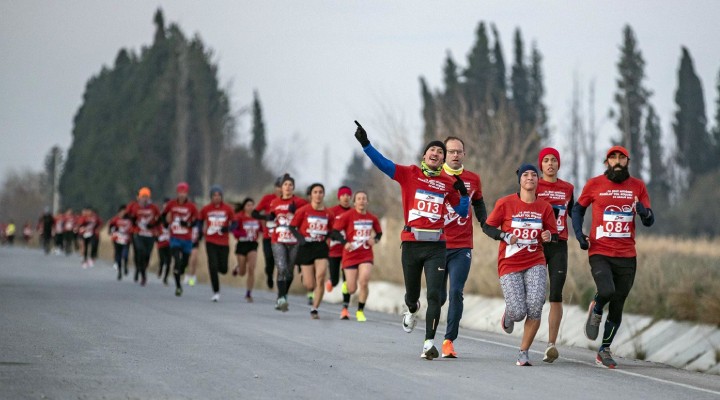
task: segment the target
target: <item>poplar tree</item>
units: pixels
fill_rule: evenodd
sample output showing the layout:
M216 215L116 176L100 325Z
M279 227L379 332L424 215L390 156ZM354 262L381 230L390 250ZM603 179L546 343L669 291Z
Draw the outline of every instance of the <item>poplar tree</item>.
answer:
M640 177L644 159L644 150L642 144L642 135L641 130L642 114L651 93L645 87L643 82L645 77L644 69L645 63L632 28L627 24L623 30L623 43L621 47L621 57L617 64L619 76L617 80L617 90L614 97L618 108L618 116L617 125L622 135L618 142L629 150L631 161L629 169L632 176Z
M675 102L677 106L673 127L678 146L677 159L679 165L686 168L689 175L689 181L693 182L695 178L707 172L712 168L713 148L709 135L706 129L706 119L704 99L701 82L694 70L693 61L687 48L683 47L680 65L678 72L678 84L675 96Z

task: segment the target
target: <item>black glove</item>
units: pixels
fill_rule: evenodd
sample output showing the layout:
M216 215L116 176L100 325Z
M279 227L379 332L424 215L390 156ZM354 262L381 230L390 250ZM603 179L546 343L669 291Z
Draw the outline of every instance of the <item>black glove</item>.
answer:
M642 218L647 218L649 215L648 209L640 202L638 200L635 205L636 211L638 215Z
M266 216L266 220L269 221L274 221L276 217L276 214L273 212L270 213L270 214Z
M288 207L288 211L291 213L295 213L296 209L296 204L295 206L294 200Z
M298 245L301 246L305 245L306 243L306 241L304 237L301 236L297 238Z
M190 225L191 224L187 221L183 220L181 220L179 224L181 225L179 226L185 227L189 227Z
M577 238L580 245L580 248L583 250L588 250L589 248L589 244L587 236L583 235Z
M229 231L229 227L227 226L222 226L220 230L222 234L223 233L228 233Z
M361 125L355 120L356 121L354 121L357 126L356 132L355 133L355 137L361 145L363 148L368 146L369 144L370 146L370 141L368 140L367 133Z
M461 178L457 175L454 175L456 181L453 185L454 189L456 189L461 195L462 196L468 196L468 192L466 187L464 183Z

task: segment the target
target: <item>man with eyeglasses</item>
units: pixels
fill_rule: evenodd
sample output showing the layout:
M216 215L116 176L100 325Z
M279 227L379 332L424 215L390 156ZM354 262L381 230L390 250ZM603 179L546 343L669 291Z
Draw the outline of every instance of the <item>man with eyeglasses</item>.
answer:
M449 281L449 304L445 337L442 346L442 358L457 358L453 343L458 337L459 324L463 311L463 290L469 274L472 258L473 238L472 211L468 209L468 215L463 217L456 213L450 204L446 203L449 213L444 216L444 229L446 237L446 266L441 294L441 306L448 298L448 279ZM465 154L464 149L464 142L458 137L450 136L443 141L447 150L447 154L441 175L446 175L454 180L456 176L463 181L468 192L470 201L475 211L476 217L481 224L485 223L487 213L482 194L480 176L465 169L463 163Z

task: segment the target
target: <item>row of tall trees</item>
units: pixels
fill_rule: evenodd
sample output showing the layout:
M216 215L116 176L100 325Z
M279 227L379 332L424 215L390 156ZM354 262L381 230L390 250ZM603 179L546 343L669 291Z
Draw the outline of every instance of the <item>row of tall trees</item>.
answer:
M155 33L152 45L141 49L140 54L124 49L120 50L112 67L103 69L87 82L82 104L74 119L73 140L68 152L59 186L63 207L79 208L87 204L96 207L106 216L113 211L117 203L132 197L139 187L148 186L156 193L156 199L172 194L178 181L188 181L193 195L205 196L212 184L221 183L229 190L239 192L261 187L272 181L270 172L264 167L265 131L259 97L256 91L253 106L253 132L252 149L236 144L237 116L233 115L227 92L219 87L217 66L212 62L212 53L198 36L188 39L176 24L166 25L159 9L154 16Z

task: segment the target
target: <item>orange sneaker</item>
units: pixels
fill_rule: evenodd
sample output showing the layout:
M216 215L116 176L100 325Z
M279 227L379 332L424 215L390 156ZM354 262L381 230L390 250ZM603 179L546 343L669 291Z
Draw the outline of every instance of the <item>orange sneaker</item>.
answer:
M325 285L325 289L327 293L328 293L332 292L333 288L334 288L332 284L331 280L327 280Z
M450 339L446 339L443 341L442 348L442 357L445 358L457 358L457 354L454 349L453 343Z
M349 313L347 308L343 308L341 312L340 319L343 320L348 320L349 318Z

